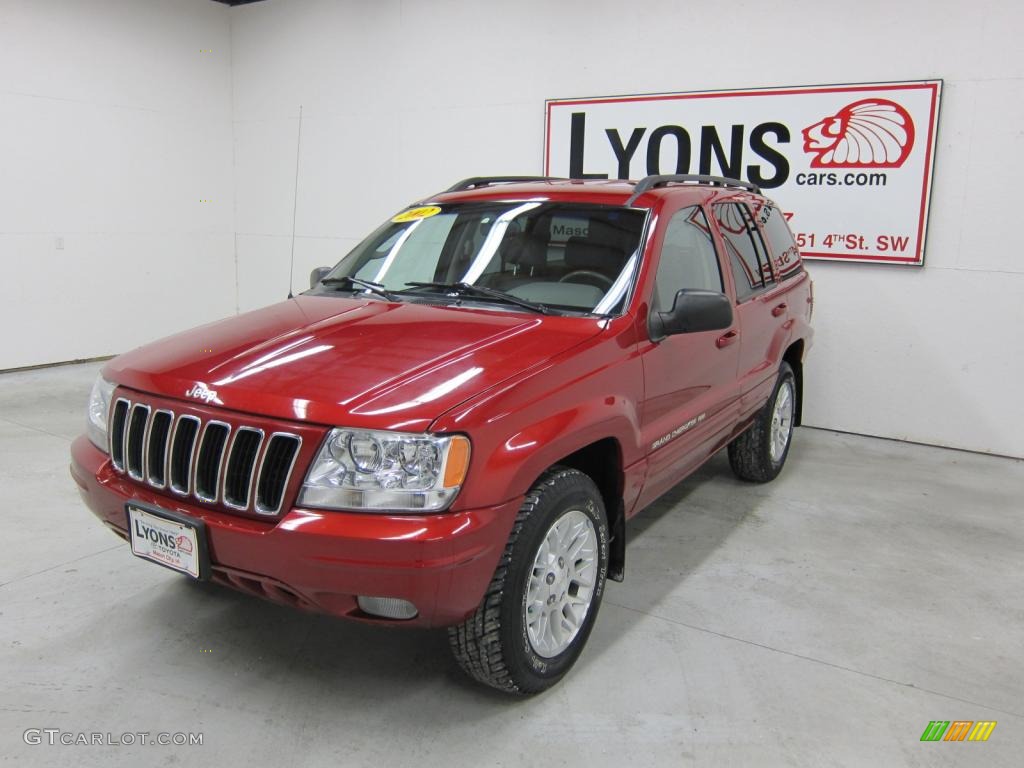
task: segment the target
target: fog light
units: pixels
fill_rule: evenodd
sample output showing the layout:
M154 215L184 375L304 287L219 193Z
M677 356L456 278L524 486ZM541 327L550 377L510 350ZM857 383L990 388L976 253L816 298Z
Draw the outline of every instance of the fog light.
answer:
M415 618L418 613L417 609L412 603L398 598L358 596L357 601L359 608L365 613L386 618L406 620Z

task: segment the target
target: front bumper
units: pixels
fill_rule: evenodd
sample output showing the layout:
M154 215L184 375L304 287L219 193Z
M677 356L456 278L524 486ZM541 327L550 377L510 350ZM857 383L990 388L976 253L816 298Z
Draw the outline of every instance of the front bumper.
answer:
M109 527L126 539L125 502L135 500L205 521L213 580L275 601L345 617L384 623L400 623L367 615L357 607L356 596L392 597L410 601L418 610L417 617L400 624L437 627L459 623L477 609L506 545L521 499L497 506L431 515L394 515L289 509L272 521L256 520L207 509L153 491L112 471L108 457L83 436L72 442L71 473L87 506Z

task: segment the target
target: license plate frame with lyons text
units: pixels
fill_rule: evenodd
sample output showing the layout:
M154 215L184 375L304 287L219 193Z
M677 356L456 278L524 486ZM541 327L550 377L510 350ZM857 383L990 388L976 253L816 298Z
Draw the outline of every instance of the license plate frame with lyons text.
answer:
M136 502L127 502L125 508L131 550L134 555L199 580L207 580L211 574L205 523L200 520L172 511Z

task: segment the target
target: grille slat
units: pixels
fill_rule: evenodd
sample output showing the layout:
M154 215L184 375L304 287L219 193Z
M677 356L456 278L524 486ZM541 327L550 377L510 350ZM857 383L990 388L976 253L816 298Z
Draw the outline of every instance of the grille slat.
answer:
M191 465L200 426L200 422L198 418L190 416L181 416L178 421L173 438L170 464L171 484L171 489L179 494L186 495L191 492Z
M293 435L275 433L270 439L264 457L257 484L255 508L260 514L277 514L283 501L283 497L300 445L300 439Z
M173 415L169 411L161 410L155 412L150 423L146 465L147 479L153 486L162 487L166 485L166 470L167 452Z
M230 451L225 474L223 500L226 505L234 508L243 509L247 508L257 459L263 438L263 431L252 428L242 427L236 431Z
M230 432L230 426L221 422L209 421L204 429L195 468L195 494L201 501L216 502L224 449Z
M125 462L129 476L135 479L142 479L145 448L145 436L150 407L136 403L131 410L127 431L125 454Z
M177 415L170 410L118 397L112 410L110 425L110 455L113 468L137 481L209 504L222 504L229 509L274 516L280 512L302 443L301 436L287 432L275 432L265 439L263 429L211 419L205 420L193 414Z
M126 399L117 399L111 420L110 452L112 463L117 470L124 470L124 451L125 429L127 421L127 415L130 405Z

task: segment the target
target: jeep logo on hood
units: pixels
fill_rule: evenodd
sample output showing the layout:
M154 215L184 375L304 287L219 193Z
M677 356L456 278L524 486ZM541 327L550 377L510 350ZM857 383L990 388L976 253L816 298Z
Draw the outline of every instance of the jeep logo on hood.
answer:
M186 397L194 398L202 401L206 404L214 403L218 404L222 404L217 395L217 391L211 390L202 382L198 382L185 392Z

